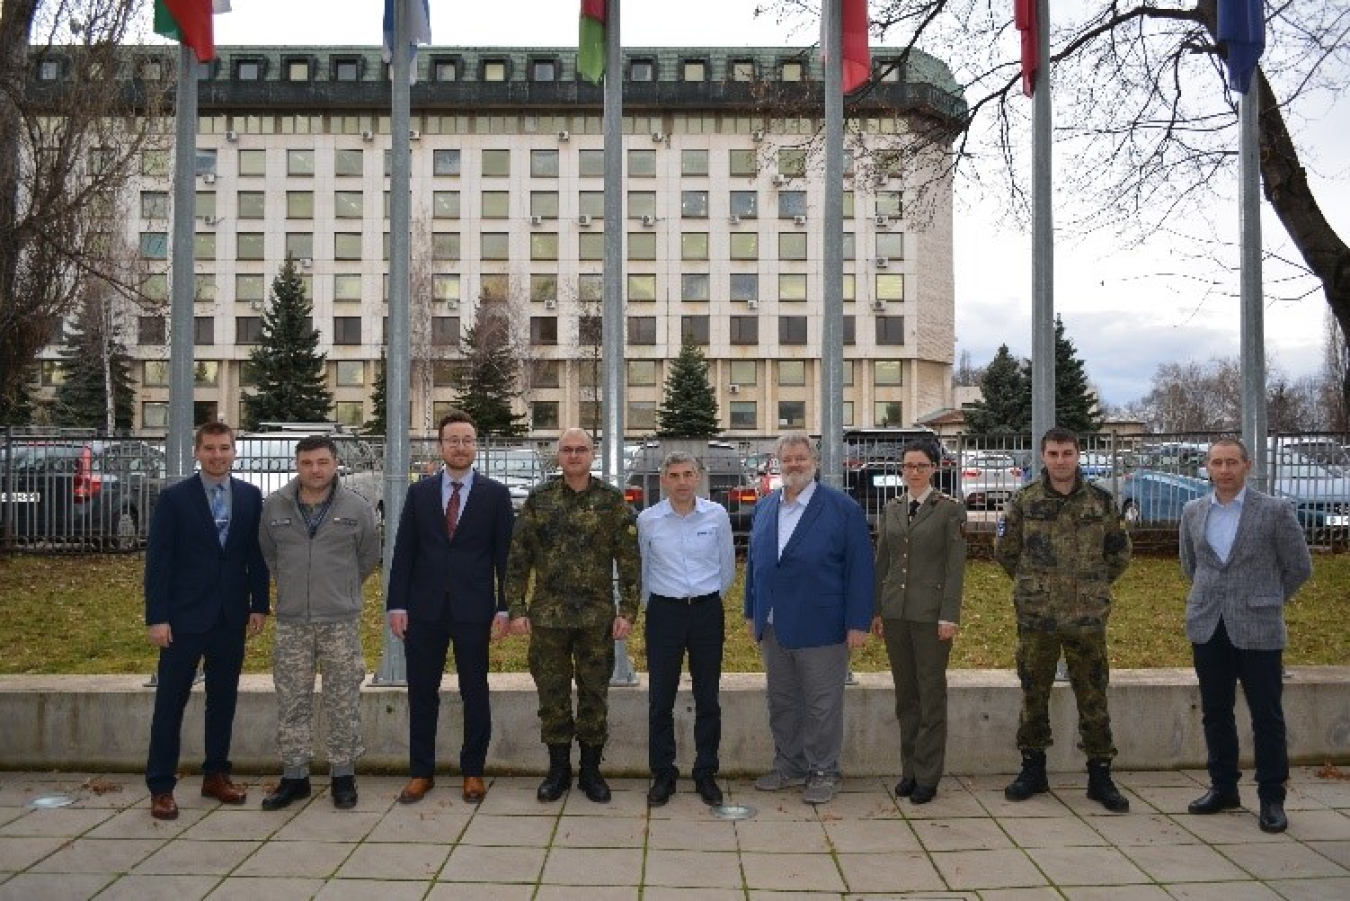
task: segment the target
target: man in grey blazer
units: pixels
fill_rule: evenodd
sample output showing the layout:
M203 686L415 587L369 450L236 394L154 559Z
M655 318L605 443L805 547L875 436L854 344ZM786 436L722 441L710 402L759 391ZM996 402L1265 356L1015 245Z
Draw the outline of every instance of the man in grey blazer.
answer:
M1288 828L1284 805L1288 772L1286 730L1282 707L1282 651L1288 641L1283 607L1311 574L1311 556L1292 504L1245 486L1252 465L1245 445L1237 438L1223 438L1211 444L1206 463L1214 493L1188 502L1183 511L1179 539L1181 566L1192 585L1187 601L1186 626L1199 682L1211 788L1188 807L1191 814L1210 814L1241 806L1237 785L1239 748L1234 709L1237 682L1242 684L1253 726L1260 829L1278 833Z

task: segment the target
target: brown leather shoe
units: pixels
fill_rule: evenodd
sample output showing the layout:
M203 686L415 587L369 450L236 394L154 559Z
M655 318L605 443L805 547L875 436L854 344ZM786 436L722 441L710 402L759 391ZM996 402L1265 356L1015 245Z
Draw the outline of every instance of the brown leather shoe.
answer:
M246 789L233 783L228 775L223 773L215 773L204 777L200 794L204 797L213 798L225 804L238 805L245 803L247 796Z
M408 804L419 802L434 787L434 778L412 777L400 793L397 799L399 803Z
M153 818L161 820L174 820L178 818L179 810L172 792L152 794L150 811Z
M462 796L464 801L470 803L475 804L479 803L485 798L486 792L486 787L482 777L474 776L465 776L463 783Z

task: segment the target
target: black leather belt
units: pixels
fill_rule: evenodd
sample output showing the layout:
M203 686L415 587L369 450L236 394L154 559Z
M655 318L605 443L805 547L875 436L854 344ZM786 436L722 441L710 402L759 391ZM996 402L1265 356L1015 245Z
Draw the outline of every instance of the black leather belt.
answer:
M699 596L677 597L666 596L655 594L650 595L652 600L676 603L690 605L707 601L721 601L721 595L717 591Z

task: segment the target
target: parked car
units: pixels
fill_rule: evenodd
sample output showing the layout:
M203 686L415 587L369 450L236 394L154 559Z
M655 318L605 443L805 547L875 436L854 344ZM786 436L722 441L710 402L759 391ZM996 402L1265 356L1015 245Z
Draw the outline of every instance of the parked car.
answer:
M521 508L530 490L545 479L546 472L538 455L533 449L521 447L500 447L494 446L480 450L475 465L480 472L503 483L508 488L513 506L517 511Z
M56 546L84 546L128 550L143 546L148 535L150 516L164 484L166 461L163 451L146 442L131 440L106 440L13 441L0 450L0 543L40 544Z
M876 522L885 504L906 490L901 462L896 461L873 461L845 471L842 486L843 490L855 499L863 509L870 528L875 532Z
M383 462L370 444L355 435L325 424L300 424L299 428L283 428L271 431L246 433L236 438L236 457L233 469L233 475L259 488L265 496L282 487L295 477L295 446L300 439L312 434L320 434L332 439L338 447L339 465L338 474L342 484L360 494L374 507L379 518L383 518Z
M960 473L960 495L969 509L1001 508L1023 484L1023 469L1011 454L995 453L976 453L967 455L963 458Z

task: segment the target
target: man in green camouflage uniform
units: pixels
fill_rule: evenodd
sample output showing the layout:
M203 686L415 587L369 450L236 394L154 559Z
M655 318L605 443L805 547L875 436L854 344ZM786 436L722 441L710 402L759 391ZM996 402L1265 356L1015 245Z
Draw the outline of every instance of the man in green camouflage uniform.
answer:
M614 664L614 641L628 637L638 613L641 570L635 518L620 490L589 475L594 453L592 438L582 429L569 429L559 438L558 453L563 477L532 490L516 520L507 568L507 593L513 634L530 634L528 663L538 691L542 741L549 747L550 768L536 795L542 801L556 801L571 785L570 749L574 736L580 744L579 786L593 802L605 803L611 794L598 768L607 734L607 692ZM616 616L613 594L613 573L617 563L620 601ZM571 690L574 676L577 688L577 708L573 717Z
M1078 464L1078 436L1064 428L1053 428L1041 439L1042 478L1017 492L1006 506L998 527L996 559L1014 581L1014 597L1018 626L1017 668L1024 695L1016 740L1024 761L1020 775L1004 790L1006 798L1017 802L1048 790L1045 749L1052 744L1048 707L1057 661L1063 651L1077 705L1081 746L1088 759L1088 796L1114 812L1128 812L1129 805L1110 779L1111 760L1115 757L1107 701L1109 671L1105 632L1111 604L1111 584L1123 574L1131 557L1131 544L1111 493L1085 482Z

